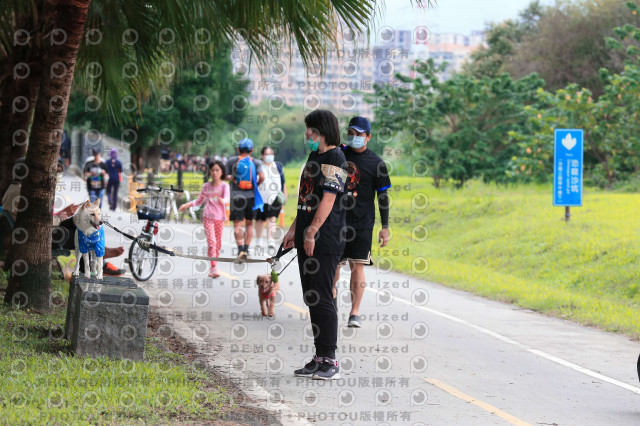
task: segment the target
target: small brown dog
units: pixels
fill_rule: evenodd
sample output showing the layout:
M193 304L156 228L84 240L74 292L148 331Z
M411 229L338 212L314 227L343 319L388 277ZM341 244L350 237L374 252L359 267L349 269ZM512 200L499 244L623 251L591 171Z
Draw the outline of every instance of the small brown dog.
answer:
M280 288L279 282L272 283L271 275L258 275L257 280L257 285L259 289L259 298L262 315L272 317L274 316L275 299L276 295Z

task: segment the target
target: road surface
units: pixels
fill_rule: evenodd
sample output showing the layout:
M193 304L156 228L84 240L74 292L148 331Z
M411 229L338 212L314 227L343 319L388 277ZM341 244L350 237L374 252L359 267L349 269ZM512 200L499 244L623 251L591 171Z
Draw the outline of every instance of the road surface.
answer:
M165 334L176 333L192 341L206 360L245 387L248 397L278 414L284 424L305 424L307 420L319 425L505 425L509 424L526 425L640 425L640 387L635 367L640 344L627 338L553 318L507 304L498 303L405 275L366 267L368 284L361 307L362 329L346 328L349 311L348 270L344 270L339 286L339 334L338 353L342 379L330 383L294 377L292 371L307 362L313 354L313 339L299 284L296 260L281 276L275 319L261 317L255 275L270 272L266 264L221 264L222 277L214 280L207 277L208 267L203 261L163 257L152 280L140 284L152 297L151 305L166 317ZM201 224L161 223L159 243L186 251L191 247L206 255L206 242ZM126 212L106 216L111 224L136 233L143 225ZM221 256L233 256L231 228L226 227ZM107 228L107 246L129 245L129 241ZM82 193L61 192L66 200L80 201ZM123 256L113 262L128 270ZM264 258L273 253L253 255ZM291 260L292 252L282 259Z

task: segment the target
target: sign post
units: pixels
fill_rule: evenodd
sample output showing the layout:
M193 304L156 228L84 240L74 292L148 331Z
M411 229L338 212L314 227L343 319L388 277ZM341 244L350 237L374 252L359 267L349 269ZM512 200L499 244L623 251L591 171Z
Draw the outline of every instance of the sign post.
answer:
M555 129L554 134L554 171L553 202L554 206L565 206L565 219L568 223L570 216L570 206L582 206L583 170L584 134L583 129Z

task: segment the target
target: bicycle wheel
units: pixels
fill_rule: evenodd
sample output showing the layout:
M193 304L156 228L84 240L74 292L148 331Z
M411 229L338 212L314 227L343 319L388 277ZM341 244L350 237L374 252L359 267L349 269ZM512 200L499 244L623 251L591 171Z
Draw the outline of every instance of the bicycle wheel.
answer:
M158 254L155 250L151 249L148 251L144 250L136 243L132 243L129 250L129 266L132 274L137 281L147 281L153 274L157 265L158 259ZM139 238L151 242L151 237L143 234Z

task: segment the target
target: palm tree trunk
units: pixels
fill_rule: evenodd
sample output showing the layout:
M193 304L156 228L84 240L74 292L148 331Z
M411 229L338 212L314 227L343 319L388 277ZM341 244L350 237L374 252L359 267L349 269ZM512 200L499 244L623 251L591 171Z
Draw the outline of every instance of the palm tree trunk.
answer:
M0 93L0 145L0 196L10 184L12 179L12 169L16 159L25 156L27 149L28 134L37 98L42 70L39 46L35 43L29 43L25 37L16 35L20 43L13 44L11 52L3 59L2 73L6 74ZM18 16L16 20L15 30L22 29L34 31L36 27L40 27L41 22L35 25L32 18ZM25 62L28 66L28 71L26 75L23 67L19 68L17 74L15 69L16 65ZM42 1L38 0L41 6Z
M0 117L4 117L0 122L0 143L1 149L0 178L0 193L2 195L13 179L12 172L15 161L26 154L29 128L35 107L40 81L40 73L32 73L26 80L15 80L4 88L0 96ZM14 99L17 100L14 108Z
M16 223L16 229L21 228L27 237L25 243L12 245L13 254L12 271L5 296L5 303L11 303L16 296L29 306L45 312L50 311L51 282L50 277L52 212L55 192L57 160L58 156L78 50L80 45L91 0L58 0L45 3L46 15L50 16L51 28L62 30L50 32L43 49L43 70L26 159L29 173L22 185L22 195L29 201L25 211L19 213ZM66 40L60 41L64 35Z

